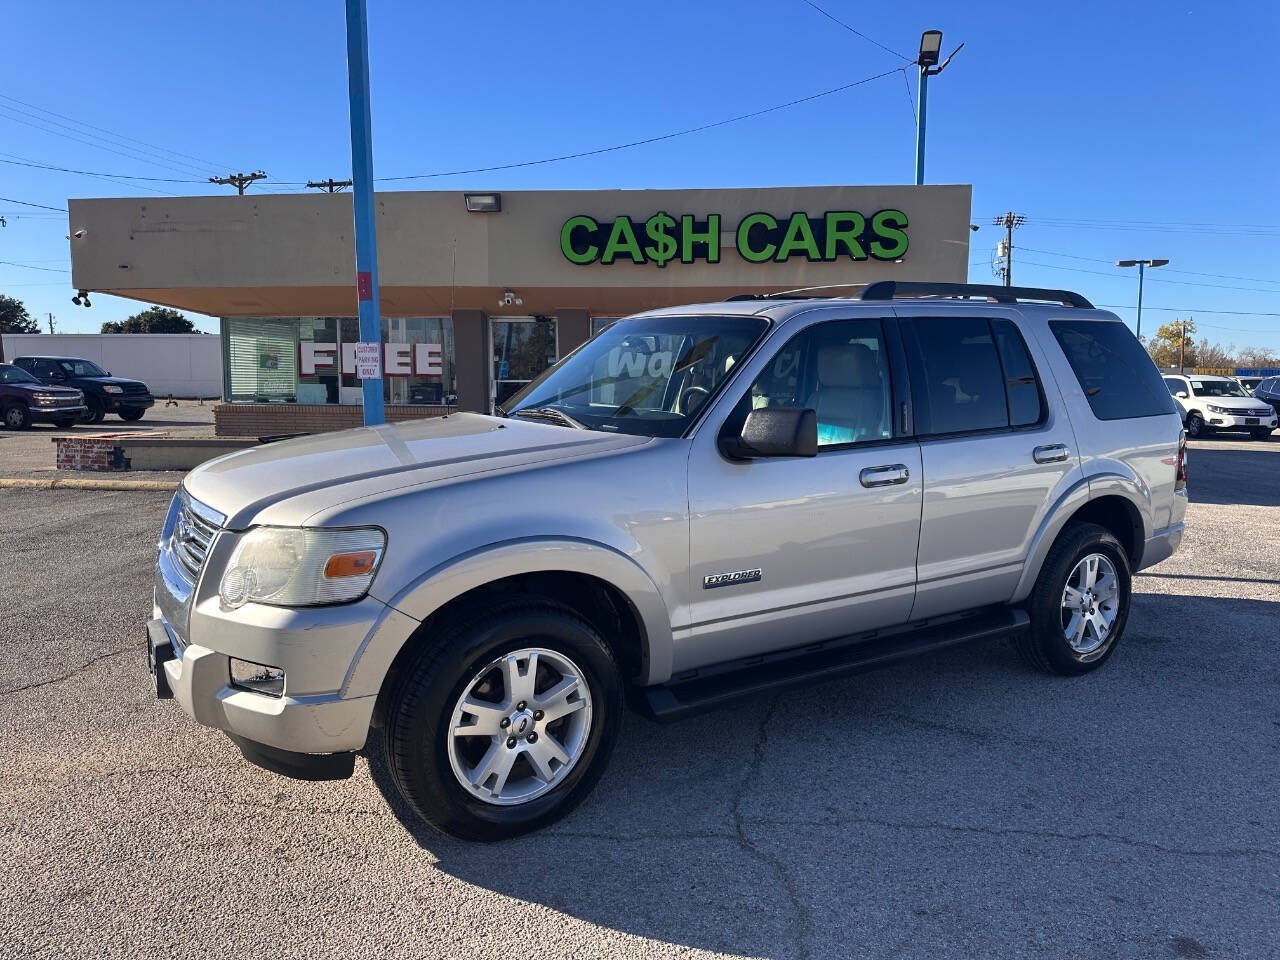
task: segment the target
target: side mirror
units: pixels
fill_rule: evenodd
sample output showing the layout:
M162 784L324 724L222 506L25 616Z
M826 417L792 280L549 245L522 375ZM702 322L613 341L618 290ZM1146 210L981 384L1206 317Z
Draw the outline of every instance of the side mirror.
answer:
M766 407L750 411L738 436L722 437L720 444L721 452L730 459L741 460L780 457L814 457L817 452L817 429L816 412L812 409L785 407Z
M1179 391L1174 395L1180 399L1189 399L1189 394L1185 391Z

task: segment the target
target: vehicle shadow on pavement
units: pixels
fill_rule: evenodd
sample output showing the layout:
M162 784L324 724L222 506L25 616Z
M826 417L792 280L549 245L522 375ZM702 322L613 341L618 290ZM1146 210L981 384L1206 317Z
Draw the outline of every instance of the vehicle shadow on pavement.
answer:
M1081 678L1048 677L1024 667L1001 641L947 651L890 669L791 691L663 727L629 714L610 767L594 794L564 822L517 840L489 845L457 842L422 825L396 794L378 744L366 750L373 779L401 823L446 874L519 902L536 902L577 921L684 947L766 958L855 956L871 945L897 944L905 956L1012 955L1033 940L1050 955L1113 956L1118 943L1141 944L1136 955L1164 956L1179 937L1239 956L1267 941L1262 927L1226 922L1219 905L1230 900L1266 916L1263 891L1280 880L1280 852L1271 829L1276 769L1274 679L1265 669L1280 603L1256 599L1139 593L1123 643L1105 668ZM583 956L609 954L607 933L586 933ZM1200 648L1212 649L1214 677L1206 678Z
M1191 453L1188 460L1190 476L1188 487L1191 502L1225 505L1280 506L1280 444L1266 445L1259 444L1260 450L1247 450L1236 447L1212 448L1201 442ZM1201 484L1197 479L1203 475L1212 476L1215 482Z

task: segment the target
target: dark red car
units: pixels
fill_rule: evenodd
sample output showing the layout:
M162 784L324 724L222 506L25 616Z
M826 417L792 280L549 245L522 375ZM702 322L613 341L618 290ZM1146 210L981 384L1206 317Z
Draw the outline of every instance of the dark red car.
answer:
M51 422L62 428L69 428L78 422L87 412L83 394L79 389L46 385L22 369L11 364L0 363L0 420L6 429L17 430L26 429L33 422Z

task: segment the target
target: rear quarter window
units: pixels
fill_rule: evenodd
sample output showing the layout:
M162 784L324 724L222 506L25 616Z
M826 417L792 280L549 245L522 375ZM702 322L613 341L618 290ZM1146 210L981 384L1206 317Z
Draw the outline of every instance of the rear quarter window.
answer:
M1048 324L1062 349L1096 417L1101 420L1111 420L1162 415L1175 413L1174 402L1159 372L1145 350L1127 326L1118 321L1074 320L1053 320Z

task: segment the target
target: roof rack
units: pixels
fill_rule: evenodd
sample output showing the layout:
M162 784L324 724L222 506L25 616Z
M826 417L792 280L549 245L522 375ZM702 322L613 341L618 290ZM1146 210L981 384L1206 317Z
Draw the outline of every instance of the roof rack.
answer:
M860 292L859 300L884 301L900 298L933 298L981 299L1004 303L1017 303L1023 301L1034 301L1059 303L1065 306L1084 309L1093 309L1094 305L1084 297L1071 291L1042 288L942 282L892 281L880 281L868 285Z

